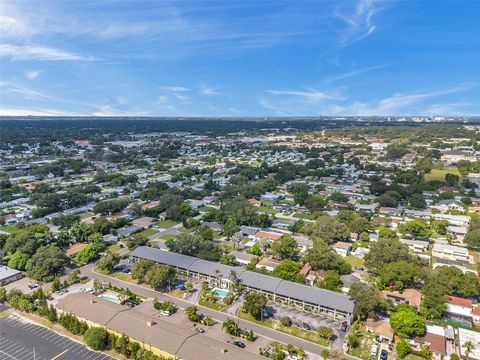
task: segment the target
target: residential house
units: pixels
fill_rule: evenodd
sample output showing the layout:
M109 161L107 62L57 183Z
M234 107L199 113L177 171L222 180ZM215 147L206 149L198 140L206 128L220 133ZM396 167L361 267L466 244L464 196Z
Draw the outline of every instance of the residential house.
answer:
M434 325L427 325L425 334L422 336L418 336L411 340L409 342L412 347L413 351L421 351L423 347L428 347L430 351L430 358L434 360L440 360L444 359L447 355L447 343L452 340L448 340L446 334L447 330L443 327Z
M66 255L70 257L73 257L78 253L84 248L88 245L84 243L75 243L73 244L67 248L65 250Z
M19 270L13 269L7 266L0 265L0 286L3 286L9 283L17 280L23 277L23 273Z
M394 340L394 332L392 328L388 319L383 320L381 319L376 319L368 318L365 323L366 331L373 333L378 337L381 342L385 342L389 344L393 344Z
M148 228L152 227L155 222L155 219L151 217L142 217L140 218L134 219L132 222L133 225L136 226L144 228Z
M263 258L256 264L256 268L259 269L263 268L269 271L274 271L277 266L278 266L280 262L277 260L273 258Z
M402 292L392 291L382 291L381 293L384 298L392 301L395 305L402 304L406 304L419 309L421 304L422 294L418 290L412 289L406 289Z
M117 230L117 234L120 236L125 237L129 237L134 234L143 230L143 227L133 225L131 226L125 226Z
M449 261L459 262L474 263L473 257L469 253L467 249L462 247L450 245L435 243L432 249L432 257L442 260Z
M345 257L349 255L352 248L352 244L351 243L339 241L332 245L333 250L339 255L340 255L343 257Z

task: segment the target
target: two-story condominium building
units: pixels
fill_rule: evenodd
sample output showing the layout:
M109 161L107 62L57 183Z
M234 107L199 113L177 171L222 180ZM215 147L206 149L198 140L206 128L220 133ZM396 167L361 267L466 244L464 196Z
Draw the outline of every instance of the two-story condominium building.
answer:
M247 270L240 267L229 266L184 255L149 247L143 246L135 249L131 254L132 259L146 259L172 266L180 273L188 277L193 277L207 282L213 286L229 289L235 280L243 285L246 291L253 291L266 294L271 300L336 319L343 319L352 322L355 302L348 296L335 292L289 281Z

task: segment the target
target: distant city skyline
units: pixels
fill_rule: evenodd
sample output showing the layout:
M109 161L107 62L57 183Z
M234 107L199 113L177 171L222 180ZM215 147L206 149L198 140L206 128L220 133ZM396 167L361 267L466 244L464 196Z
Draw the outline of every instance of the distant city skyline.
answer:
M143 116L338 116L480 115L480 109L480 2L453 1L433 2L360 0L336 2L304 1L211 2L121 1L0 1L0 115Z

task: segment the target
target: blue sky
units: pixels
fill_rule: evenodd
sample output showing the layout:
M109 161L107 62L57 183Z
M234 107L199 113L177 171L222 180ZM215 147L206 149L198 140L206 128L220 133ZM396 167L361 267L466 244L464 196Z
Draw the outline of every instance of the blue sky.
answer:
M0 115L65 115L252 116L333 115L480 115L480 1L337 1L197 1L193 2L131 1L0 1Z

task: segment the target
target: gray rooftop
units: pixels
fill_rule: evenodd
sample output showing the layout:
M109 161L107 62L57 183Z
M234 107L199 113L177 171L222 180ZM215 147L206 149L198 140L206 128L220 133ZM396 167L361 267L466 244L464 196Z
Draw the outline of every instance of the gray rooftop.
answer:
M151 247L141 246L132 251L131 256L139 258L147 259L191 271L215 277L229 278L231 271L235 271L237 277L240 282L249 287L254 288L298 300L349 313L353 313L354 303L352 299L345 295L335 292L289 281L251 271L246 270L240 267L229 266L184 255L165 251Z

